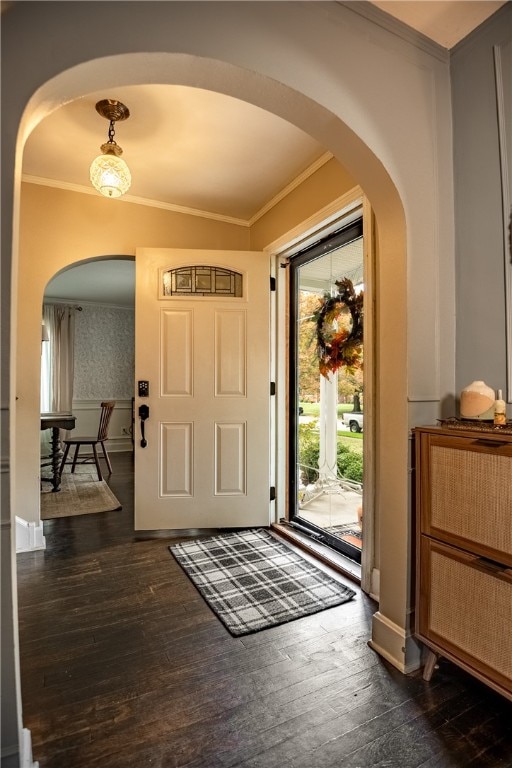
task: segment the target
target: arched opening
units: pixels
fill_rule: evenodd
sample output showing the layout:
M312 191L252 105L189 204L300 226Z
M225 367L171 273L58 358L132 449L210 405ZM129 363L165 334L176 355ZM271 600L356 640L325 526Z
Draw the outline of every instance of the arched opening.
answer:
M344 164L361 185L373 206L377 227L378 312L380 361L378 401L395 404L392 417L383 409L379 409L379 426L384 429L392 424L397 439L392 447L377 443L376 450L382 482L379 505L384 515L387 507L393 508L392 547L382 549L388 562L380 561L380 569L387 572L386 588L388 595L387 612L398 626L403 626L407 587L407 490L406 333L405 302L396 302L396 295L406 296L405 217L397 188L377 156L340 116L290 85L262 74L230 64L182 54L145 54L120 55L79 64L46 82L28 102L21 122L18 143L18 158L23 150L24 141L38 121L59 105L104 86L106 70L110 85L144 83L149 76L163 82L192 84L247 100L292 122L317 139ZM42 262L34 270L31 294L36 299L34 311L29 311L17 335L17 350L28 339L27 358L37 358L36 343L29 340L40 321L39 310L43 289L52 273L70 263L64 247L56 254L49 275L47 265ZM37 402L27 398L25 415L18 412L12 430L13 435L28 425L37 409ZM15 455L14 474L26 465L13 436ZM19 222L20 176L16 180L14 221ZM397 580L391 574L398 561L402 567ZM14 264L18 258L18 232L15 232ZM77 256L83 258L85 253L79 250Z
M75 418L73 435L96 435L98 415L103 401L114 401L116 405L110 424L107 444L109 451L132 451L132 429L134 361L135 264L133 259L98 257L73 264L62 270L50 280L44 291L42 319L47 343L42 342L41 363L41 414L52 414L69 411ZM60 467L54 466L52 440L53 430L41 430L41 444L42 476L53 483L60 481ZM46 496L40 499L48 504L51 497ZM61 459L60 446L56 450Z
M376 216L378 237L378 263L387 263L379 279L380 293L378 300L380 325L390 321L398 327L402 324L397 316L404 308L390 303L386 292L390 271L393 270L393 294L405 274L404 249L403 213L396 189L380 162L346 124L306 97L275 82L266 83L262 90L259 75L245 72L242 79L233 78L232 68L223 65L225 79L209 76L208 60L196 59L193 68L196 84L238 97L243 90L245 99L294 122L324 144L354 175L362 185L372 204ZM142 58L137 53L90 62L79 66L74 74L80 74L81 85L72 95L68 87L69 72L64 74L47 83L34 95L26 109L23 124L23 132L25 136L48 109L47 104L62 103L71 96L78 97L101 85L107 64L114 80L122 84L142 83L148 76L148 64L152 72L152 77L160 81L188 84L190 80L190 58L174 54L156 54L144 57L144 67L140 66ZM381 372L379 398L394 400L399 389L403 386L402 366L394 364L387 375ZM68 242L52 265L62 268L69 265L70 250ZM393 340L393 357L400 356L405 360L405 339L400 343L400 333ZM386 367L387 354L381 351L381 367ZM77 253L73 260L82 258L87 254ZM383 466L388 460L384 454L380 456ZM66 85L66 98L62 96L63 84ZM97 242L98 252L104 247L103 243ZM41 284L49 276L41 274ZM326 131L326 117L330 123ZM389 381L390 391L385 392ZM91 253L91 243L86 246ZM31 289L37 290L34 282ZM284 92L288 99L282 99ZM386 338L380 341L386 345ZM44 264L39 269L44 272Z

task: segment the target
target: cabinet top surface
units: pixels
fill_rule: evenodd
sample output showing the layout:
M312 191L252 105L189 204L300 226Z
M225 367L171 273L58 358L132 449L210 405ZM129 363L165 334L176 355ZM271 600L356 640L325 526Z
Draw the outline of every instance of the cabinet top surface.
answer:
M444 425L418 426L413 429L413 433L420 434L425 433L434 434L438 436L446 435L452 437L504 442L512 442L512 423L507 424L505 427L495 427L492 423L486 424L479 422L475 425L462 422L458 426L454 425Z

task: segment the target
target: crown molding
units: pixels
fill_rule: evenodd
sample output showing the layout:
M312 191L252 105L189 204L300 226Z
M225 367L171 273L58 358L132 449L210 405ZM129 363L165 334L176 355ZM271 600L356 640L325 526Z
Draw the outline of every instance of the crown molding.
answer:
M215 213L150 199L131 195L124 195L115 202L124 202L167 210L172 212L215 220L224 223L233 224L239 226L248 227L249 223L246 220ZM28 183L91 195L98 197L98 192L91 187L58 180L35 176L27 174L22 174L22 181Z
M248 220L248 225L251 226L289 194L330 160L334 158L331 152L326 152L312 164L287 185L261 208L261 209Z
M462 51L463 53L465 49L479 43L480 40L488 34L489 29L492 25L502 23L505 25L507 24L510 29L510 20L506 19L506 16L511 13L511 2L508 0L490 16L458 42L457 44L450 49L450 57L454 58ZM505 31L507 26L502 27Z
M334 157L330 152L326 152L280 191L255 214L248 220L223 215L141 197L129 195L125 195L118 199L119 202L128 202L166 210L178 213L200 217L249 228L283 199L330 160ZM91 187L27 174L22 174L22 182L50 187L83 194L98 196L98 192Z
M445 63L449 63L450 55L449 50L403 22L388 14L376 6L366 0L336 0L337 5L341 6L346 9L364 18L397 37L439 60Z

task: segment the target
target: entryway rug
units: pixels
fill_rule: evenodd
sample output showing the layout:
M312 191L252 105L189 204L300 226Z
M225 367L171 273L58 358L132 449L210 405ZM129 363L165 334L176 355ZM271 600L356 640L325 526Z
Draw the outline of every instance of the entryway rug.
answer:
M355 596L354 591L331 577L276 539L265 529L226 533L213 537L180 543L168 548L215 613L233 635L238 636L274 626L347 602Z
M61 480L61 490L53 493L51 483L43 482L41 494L41 519L45 520L80 515L90 514L118 510L122 508L120 503L104 480L98 481L95 469L93 473L89 472L63 473Z

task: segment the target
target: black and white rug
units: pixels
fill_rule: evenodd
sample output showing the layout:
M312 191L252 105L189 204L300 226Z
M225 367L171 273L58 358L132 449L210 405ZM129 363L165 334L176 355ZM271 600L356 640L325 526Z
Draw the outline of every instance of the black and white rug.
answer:
M276 539L267 530L259 529L228 533L218 536L181 543L168 548L215 613L233 635L238 636L287 622L347 602L355 596L354 591L331 577Z

